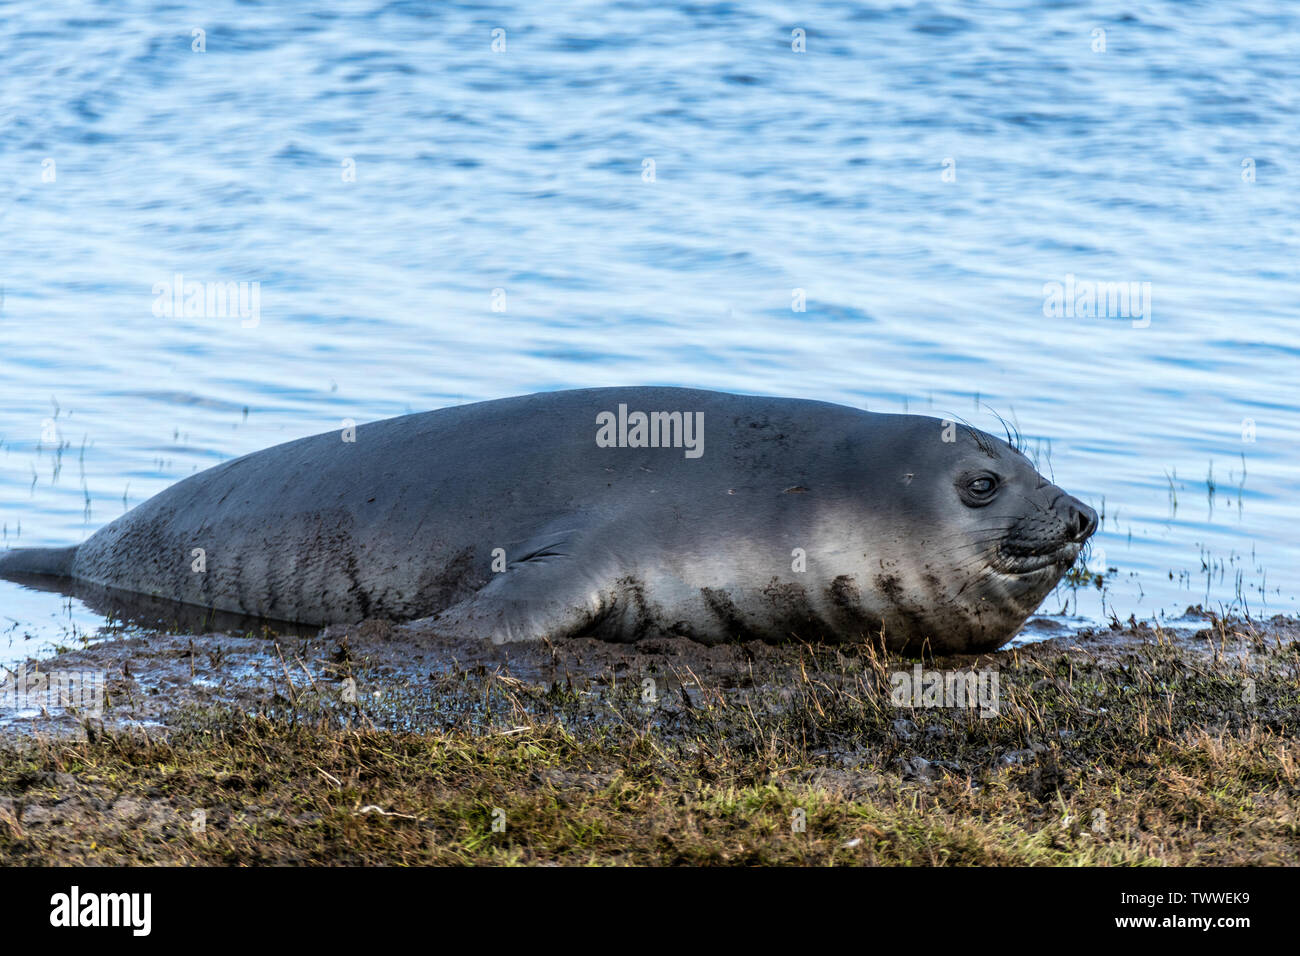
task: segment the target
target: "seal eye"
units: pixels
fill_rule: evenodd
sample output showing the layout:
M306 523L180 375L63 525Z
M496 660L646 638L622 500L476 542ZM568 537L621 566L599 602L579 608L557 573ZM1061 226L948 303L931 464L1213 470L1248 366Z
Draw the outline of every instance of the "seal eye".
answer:
M990 503L993 499L999 486L999 480L997 476L988 472L980 472L963 476L958 483L958 493L966 505L973 507L978 507Z

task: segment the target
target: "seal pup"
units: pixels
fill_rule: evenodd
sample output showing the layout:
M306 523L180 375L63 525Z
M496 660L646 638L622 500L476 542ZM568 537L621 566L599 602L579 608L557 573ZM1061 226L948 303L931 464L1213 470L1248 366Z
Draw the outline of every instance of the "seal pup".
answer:
M13 550L0 556L0 573L51 575L244 615L320 626L382 616L455 637L507 642L587 635L621 641L674 634L709 643L738 639L881 640L891 648L976 653L1007 642L1070 567L1098 523L1094 511L1046 479L1007 441L956 422L915 415L878 414L824 402L661 387L630 387L547 392L414 414L293 441L215 466L167 488L73 548Z

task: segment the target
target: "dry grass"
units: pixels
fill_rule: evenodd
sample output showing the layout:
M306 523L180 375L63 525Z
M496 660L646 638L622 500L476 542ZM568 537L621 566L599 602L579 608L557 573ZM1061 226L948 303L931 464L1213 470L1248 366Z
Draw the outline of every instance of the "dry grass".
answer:
M320 864L390 863L1084 865L1293 864L1300 862L1297 644L1291 623L1269 636L1250 623L1218 621L1189 645L1146 630L939 664L998 668L1000 714L986 719L966 709L900 709L889 702L889 674L912 665L863 647L790 647L750 662L744 680L701 681L672 661L647 674L530 684L499 670L452 668L346 704L332 683L349 674L368 687L364 660L248 711L210 706L175 714L165 730L92 729L81 739L12 740L0 746L0 854L7 863ZM642 699L641 675L666 689L654 703Z

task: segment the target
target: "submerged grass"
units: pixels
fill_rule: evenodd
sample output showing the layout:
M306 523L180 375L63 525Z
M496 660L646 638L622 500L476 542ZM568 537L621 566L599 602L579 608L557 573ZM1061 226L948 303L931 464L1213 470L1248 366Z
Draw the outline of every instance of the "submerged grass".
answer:
M985 718L968 708L907 708L891 704L891 675L915 663L861 646L801 646L754 655L729 675L701 679L679 660L666 659L643 672L528 682L499 669L459 666L346 699L337 689L350 678L364 689L381 684L358 660L301 680L255 707L199 706L173 714L166 728L87 726L83 738L12 739L0 745L0 857L10 864L798 864L1045 865L1294 864L1300 861L1300 689L1296 629L1265 635L1250 623L1217 621L1188 645L1142 628L1117 641L1113 634L925 666L997 670L998 715Z

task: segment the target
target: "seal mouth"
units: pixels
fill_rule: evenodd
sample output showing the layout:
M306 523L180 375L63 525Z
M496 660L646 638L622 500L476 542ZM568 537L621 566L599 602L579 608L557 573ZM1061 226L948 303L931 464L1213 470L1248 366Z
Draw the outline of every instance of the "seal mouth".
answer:
M1032 545L1014 542L1005 542L999 547L995 567L1000 573L1019 576L1032 574L1050 569L1059 576L1073 565L1082 547L1079 542L1067 541Z

